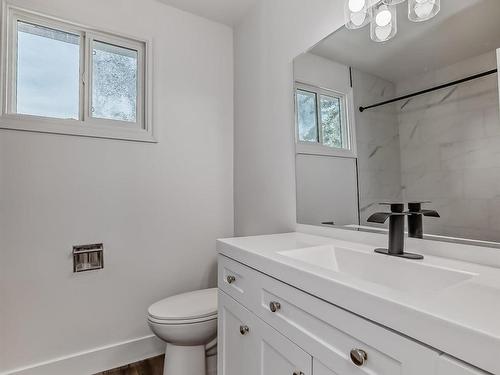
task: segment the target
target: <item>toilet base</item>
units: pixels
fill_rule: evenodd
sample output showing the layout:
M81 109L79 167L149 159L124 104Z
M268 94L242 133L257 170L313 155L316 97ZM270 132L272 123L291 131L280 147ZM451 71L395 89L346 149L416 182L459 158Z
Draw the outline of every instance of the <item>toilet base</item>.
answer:
M165 356L164 375L206 375L206 369L205 346L178 346L167 343Z

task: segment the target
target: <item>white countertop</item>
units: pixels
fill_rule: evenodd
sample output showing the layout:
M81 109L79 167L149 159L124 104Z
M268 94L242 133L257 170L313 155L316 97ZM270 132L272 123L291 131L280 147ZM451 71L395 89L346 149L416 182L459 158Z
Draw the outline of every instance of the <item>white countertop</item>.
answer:
M464 280L443 289L434 291L424 279L414 287L410 293L383 283L376 283L351 274L312 264L284 255L285 251L323 246L332 246L354 250L371 255L378 246L333 238L295 232L284 234L218 240L218 251L222 254L315 296L414 339L494 374L500 374L500 287L500 269L463 261L428 255L417 264L437 269L458 271L470 275ZM409 260L377 255L376 262L387 261L397 277L397 267L404 268Z

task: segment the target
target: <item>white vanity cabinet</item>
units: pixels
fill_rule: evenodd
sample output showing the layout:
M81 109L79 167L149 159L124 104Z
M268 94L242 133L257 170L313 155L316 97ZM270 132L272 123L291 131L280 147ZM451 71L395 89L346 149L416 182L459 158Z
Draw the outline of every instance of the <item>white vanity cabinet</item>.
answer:
M223 292L219 292L219 337L221 338L219 346L219 373L225 374L246 375L270 374L312 375L312 357L289 340Z
M439 352L390 330L344 310L224 256L220 254L218 279L219 291L219 375L273 374L324 375L485 375L473 372L453 372L454 363L448 362Z

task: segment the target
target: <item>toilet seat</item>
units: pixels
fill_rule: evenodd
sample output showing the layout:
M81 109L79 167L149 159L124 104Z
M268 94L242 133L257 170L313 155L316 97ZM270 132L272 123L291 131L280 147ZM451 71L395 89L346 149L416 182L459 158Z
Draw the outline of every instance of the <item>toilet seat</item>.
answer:
M200 290L170 297L162 300L150 306L148 310L148 319L152 322L158 324L172 325L185 324L192 324L217 319L217 287L212 289Z
M201 323L213 320L217 320L217 314L211 316L193 319L186 319L182 320L178 319L160 319L150 316L148 316L148 320L152 323L163 325L185 325Z

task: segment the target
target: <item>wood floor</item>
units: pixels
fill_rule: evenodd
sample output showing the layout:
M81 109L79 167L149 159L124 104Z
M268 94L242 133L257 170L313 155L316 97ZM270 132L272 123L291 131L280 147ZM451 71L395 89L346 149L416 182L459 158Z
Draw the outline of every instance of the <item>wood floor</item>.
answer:
M94 375L163 375L164 355L156 357L122 367L102 372Z

